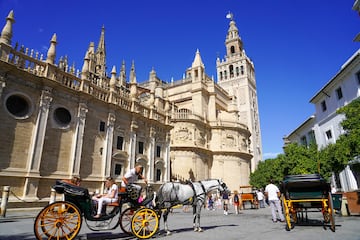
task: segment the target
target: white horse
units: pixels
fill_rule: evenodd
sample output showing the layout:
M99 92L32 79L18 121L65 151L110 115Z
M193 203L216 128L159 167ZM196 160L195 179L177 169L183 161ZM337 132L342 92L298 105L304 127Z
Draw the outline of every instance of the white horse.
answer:
M200 216L201 210L206 200L207 193L217 189L221 192L228 191L226 184L220 180L216 179L211 180L207 180L192 182L187 183L189 184L184 184L177 182L172 182L164 183L159 189L157 193L156 200L156 209L165 209L163 214L164 220L164 229L167 235L171 233L169 230L167 223L167 218L171 208L172 207L179 204L186 205L193 205L193 223L194 231L202 232L203 231L200 226Z

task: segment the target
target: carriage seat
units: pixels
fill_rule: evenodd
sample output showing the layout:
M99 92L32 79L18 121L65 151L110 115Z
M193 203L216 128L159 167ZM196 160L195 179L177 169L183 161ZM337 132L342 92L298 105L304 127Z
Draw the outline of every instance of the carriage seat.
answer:
M109 206L118 207L119 206L119 202L117 201L115 202L108 203L105 205Z
M58 193L68 195L83 197L88 197L90 196L88 190L88 189L75 185L64 180L56 180L56 184L52 187Z

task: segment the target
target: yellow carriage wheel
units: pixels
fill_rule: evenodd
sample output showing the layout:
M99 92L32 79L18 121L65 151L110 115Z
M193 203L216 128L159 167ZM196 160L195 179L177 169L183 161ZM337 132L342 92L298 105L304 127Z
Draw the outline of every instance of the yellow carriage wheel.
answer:
M330 191L328 194L328 201L329 205L328 209L329 217L329 221L331 225L330 228L332 232L335 232L335 220L334 216L335 210L334 212L332 197Z
M49 239L59 240L65 239L70 240L75 238L79 232L81 227L82 221L80 210L72 203L63 201L59 201L51 204L42 209L35 219L34 228L34 232L37 239Z
M146 239L151 237L157 232L159 225L159 218L157 213L153 210L149 208L141 208L135 212L131 222L132 233L138 238L142 239Z
M284 212L286 225L285 224L285 228L288 232L289 231L295 226L292 224L291 223L291 216L292 206L291 201L286 199L284 195L282 198L282 204Z

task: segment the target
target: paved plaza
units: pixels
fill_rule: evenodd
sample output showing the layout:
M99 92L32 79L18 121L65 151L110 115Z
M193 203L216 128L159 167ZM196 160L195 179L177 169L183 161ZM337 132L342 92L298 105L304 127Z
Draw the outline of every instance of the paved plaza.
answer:
M230 240L247 239L251 240L264 239L269 240L273 239L280 240L297 240L324 239L360 240L360 216L347 216L335 215L336 227L336 232L332 232L329 228L324 229L321 225L315 226L297 226L289 232L285 230L285 223L272 223L271 217L270 208L258 209L259 210L252 209L242 210L240 214L236 215L233 210L227 216L219 209L212 211L204 209L201 216L201 225L205 232L193 232L192 225L192 212L184 212L180 208L175 210L169 216L168 222L173 234L166 236L162 230L151 239L172 240L196 239L203 240ZM8 211L6 218L0 218L0 240L34 240L33 227L34 218L39 211L39 208L31 211ZM119 239L136 239L123 234L120 228L113 231L101 232L93 232L89 230L84 221L82 227L77 239L85 240L90 239L94 240ZM321 220L321 215L319 211L318 213L311 213L310 219L317 220ZM161 220L160 226L163 230L163 223ZM312 222L318 223L316 220Z

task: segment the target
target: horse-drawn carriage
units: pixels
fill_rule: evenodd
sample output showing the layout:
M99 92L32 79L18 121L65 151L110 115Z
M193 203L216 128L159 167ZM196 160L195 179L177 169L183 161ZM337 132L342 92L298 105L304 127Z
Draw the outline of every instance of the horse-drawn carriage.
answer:
M48 205L41 210L35 219L34 228L34 232L37 239L65 239L70 240L75 238L78 234L84 220L89 229L93 231L109 230L113 230L120 225L121 229L126 233L132 234L141 239L146 239L151 237L159 230L159 220L164 208L165 209L164 216L165 229L168 234L169 232L166 221L170 208L178 204L192 204L194 210L194 230L198 231L202 231L200 227L200 212L205 200L206 194L210 191L217 189L221 191L227 191L226 185L219 180L207 180L195 182L190 184L172 183L166 183L161 186L157 194L156 206L152 208L147 206L153 199L148 197L142 202L138 204L138 196L132 189L128 189L125 193L119 193L118 201L103 206L103 211L100 218L95 218L95 208L87 189L80 187L58 180L53 188L59 193L63 193L65 198L64 201L57 201ZM124 209L121 208L125 205L130 205Z
M330 228L334 233L335 229L335 222L333 214L334 214L332 199L330 189L330 184L325 181L319 174L310 174L308 175L290 175L285 177L281 185L281 191L283 195L283 203L286 221L286 230L289 231L293 228L295 224L304 223L309 222L308 215L309 212L321 212L323 217L322 225L326 229L326 224L330 224Z
M242 190L241 193L241 201L243 209L245 209L245 205L246 207L247 203L249 203L251 208L254 209L258 209L259 207L259 206L256 193L252 191L252 190L252 186L240 186L241 191L242 189L249 191L244 193ZM251 190L247 190L250 189L251 189Z
M48 205L40 211L35 220L34 227L34 232L37 239L74 239L79 232L84 219L89 229L93 231L112 230L120 226L125 233L132 234L139 238L148 238L155 234L159 226L158 213L152 209L145 207L152 199L147 199L139 204L133 190L131 189L124 193L119 193L118 201L104 205L101 218L94 218L96 211L94 203L92 201L87 189L70 184L63 181L57 181L53 187L57 193L64 193L65 201L57 201ZM128 205L127 208L123 209L124 204Z

